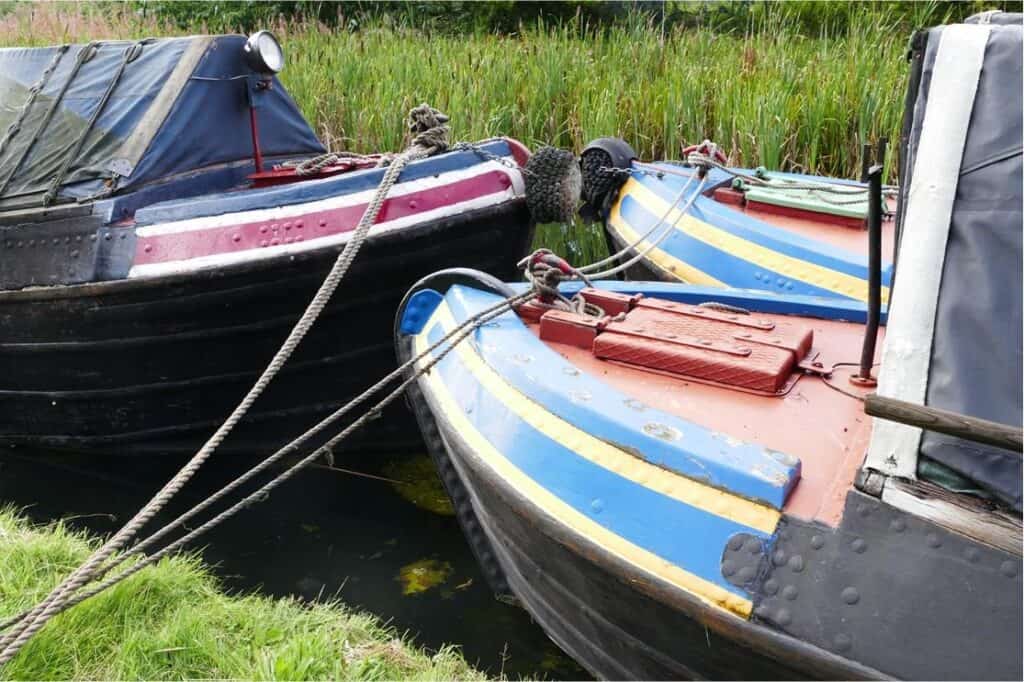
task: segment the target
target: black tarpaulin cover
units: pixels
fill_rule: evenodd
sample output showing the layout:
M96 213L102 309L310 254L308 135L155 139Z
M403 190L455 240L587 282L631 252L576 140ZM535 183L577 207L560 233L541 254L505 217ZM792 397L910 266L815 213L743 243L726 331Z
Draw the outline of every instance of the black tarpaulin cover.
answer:
M60 184L60 197L81 197L114 183L122 190L187 171L248 158L252 155L247 90L251 74L242 57L243 36L199 36L142 41L139 55L125 65L119 78L115 78L133 41L107 41L95 43L92 57L78 65L88 46L0 49L0 207L37 204L81 137L83 142ZM266 155L302 155L324 150L285 89L275 80L272 88L259 96L257 111L262 149Z
M1022 223L1024 173L1022 167L1022 33L1020 15L1000 15L991 27L964 148L939 291L925 404L1018 427L1022 426ZM968 478L1019 511L1021 507L1022 455L926 430L920 443L921 463L933 460ZM941 27L928 32L917 99L912 112L913 123L907 151L911 160L919 142ZM914 181L911 177L903 179L904 188Z

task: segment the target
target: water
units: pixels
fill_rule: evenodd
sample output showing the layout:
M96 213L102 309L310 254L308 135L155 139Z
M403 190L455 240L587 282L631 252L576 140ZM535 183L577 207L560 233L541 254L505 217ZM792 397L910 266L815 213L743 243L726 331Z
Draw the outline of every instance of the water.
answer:
M200 539L198 548L229 590L254 591L276 596L294 595L308 600L338 597L352 607L374 613L427 648L436 649L446 643L460 645L467 660L489 673L519 677L577 679L587 674L563 654L521 609L495 601L452 515L429 511L443 506L437 489L400 485L321 468L305 470L276 490L268 500L242 512ZM0 504L14 504L39 523L64 518L73 526L106 535L122 525L183 464L181 459L103 457L30 452L18 449L0 454ZM246 460L232 456L210 461L151 527L169 520L241 471ZM394 478L422 476L430 465L426 456L386 458L379 455L336 462L355 471Z

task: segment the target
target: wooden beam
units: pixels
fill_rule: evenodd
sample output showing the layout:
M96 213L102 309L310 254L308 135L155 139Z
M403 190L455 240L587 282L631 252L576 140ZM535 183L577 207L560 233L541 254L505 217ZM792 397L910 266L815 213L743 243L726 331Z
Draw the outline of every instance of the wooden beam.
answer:
M881 396L873 393L865 397L865 411L868 415L958 437L963 439L986 444L1012 451L1020 455L1024 446L1022 435L1022 429L941 409Z

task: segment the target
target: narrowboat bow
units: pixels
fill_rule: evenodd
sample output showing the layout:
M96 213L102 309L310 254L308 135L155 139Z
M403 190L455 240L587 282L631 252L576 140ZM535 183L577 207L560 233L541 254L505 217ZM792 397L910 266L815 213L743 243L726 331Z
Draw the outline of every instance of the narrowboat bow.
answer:
M778 293L866 300L868 267L866 258L868 205L866 184L816 176L726 167L724 155L709 141L693 147L690 156L682 162L641 163L624 141L605 137L590 144L581 157L586 182L584 215L603 220L610 251L625 249L638 260L626 272L633 279L768 290ZM892 255L895 239L896 189L887 187L882 252ZM893 265L887 261L882 268L882 301L888 301Z
M0 50L0 272L0 444L125 453L192 451L204 442L254 382L299 317L359 221L383 176L386 156L328 155L275 75L284 58L272 36L262 31L248 41L242 36L212 36ZM390 320L403 292L416 280L441 266L470 263L496 274L512 275L511 264L530 247L532 233L521 169L530 152L514 140L494 139L415 161L402 170L345 281L295 355L225 445L229 449L269 448L304 429L394 368ZM363 440L380 448L419 441L414 426L396 410Z
M727 678L826 678L1019 679L1022 673L1021 490L1021 235L1021 27L1016 23L948 26L918 34L915 50L905 184L909 189L894 297L885 328L873 324L880 308L849 300L667 283L620 282L564 283L560 291L577 302L568 307L532 301L478 326L412 386L411 403L471 545L495 590L512 595L564 650L599 677L618 679ZM479 273L449 270L424 280L408 293L397 320L396 339L400 359L437 355L429 347L451 330L524 290Z

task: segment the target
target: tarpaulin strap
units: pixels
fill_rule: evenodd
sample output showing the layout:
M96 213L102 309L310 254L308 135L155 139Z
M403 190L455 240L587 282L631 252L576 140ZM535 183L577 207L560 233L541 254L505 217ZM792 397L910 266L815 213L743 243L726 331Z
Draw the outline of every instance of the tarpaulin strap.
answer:
M101 44L97 42L90 42L79 51L76 61L61 89L51 103L42 120L28 143L15 163L11 164L11 170L0 185L0 198L2 198L10 182L20 168L42 133L48 125L80 69L82 65L93 57Z
M48 189L43 197L43 205L48 206L57 198L57 194L72 163L76 159L85 141L105 107L122 76L128 64L136 59L141 53L143 46L147 41L140 41L133 44L126 49L118 69L111 80L103 96L79 136L66 155L60 169L51 181Z
M6 147L9 143L20 131L22 123L35 102L38 95L45 87L52 74L56 69L64 55L71 45L63 45L58 47L56 53L51 62L42 74L39 80L30 88L29 93L17 118L9 126L3 139L0 139L0 157L2 157Z

